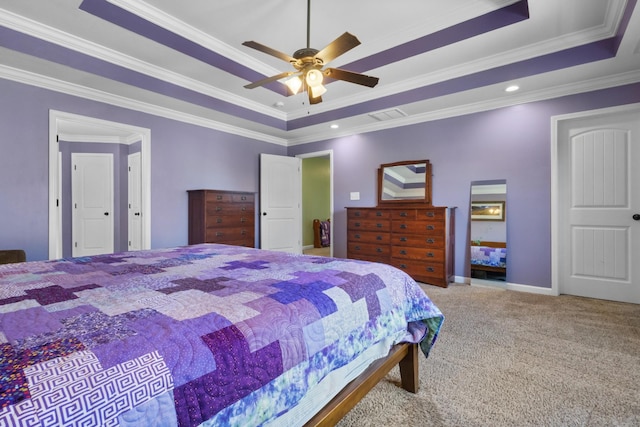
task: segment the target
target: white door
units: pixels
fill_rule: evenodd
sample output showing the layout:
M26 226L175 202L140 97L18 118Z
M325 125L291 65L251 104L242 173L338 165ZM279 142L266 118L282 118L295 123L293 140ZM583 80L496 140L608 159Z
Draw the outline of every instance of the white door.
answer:
M568 120L558 127L558 152L559 254L559 292L568 294L640 304L640 110L632 111L578 118Z
M128 250L141 250L142 248L141 193L140 152L128 155Z
M274 250L295 253L302 253L301 177L300 158L261 154L260 164L261 168L260 179L261 249Z
M73 211L72 242L72 256L76 257L110 253L114 251L113 189L113 154L106 154L72 153L72 205Z

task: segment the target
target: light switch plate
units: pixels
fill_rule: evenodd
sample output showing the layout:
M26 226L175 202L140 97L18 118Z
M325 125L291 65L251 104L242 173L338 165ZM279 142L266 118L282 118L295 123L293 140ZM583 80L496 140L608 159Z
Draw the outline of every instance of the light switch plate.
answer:
M360 200L360 193L358 192L351 192L350 195L350 200Z

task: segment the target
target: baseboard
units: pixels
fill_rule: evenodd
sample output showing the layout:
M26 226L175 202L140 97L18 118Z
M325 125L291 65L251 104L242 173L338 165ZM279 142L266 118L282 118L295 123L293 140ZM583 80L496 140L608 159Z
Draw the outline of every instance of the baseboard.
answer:
M514 291L532 293L553 296L558 296L558 293L553 289L551 287L547 288L528 285L505 282L497 282L486 280L478 280L474 279L474 284L471 283L471 278L462 276L455 276L454 278L456 283L460 283L469 284L473 286L487 286Z

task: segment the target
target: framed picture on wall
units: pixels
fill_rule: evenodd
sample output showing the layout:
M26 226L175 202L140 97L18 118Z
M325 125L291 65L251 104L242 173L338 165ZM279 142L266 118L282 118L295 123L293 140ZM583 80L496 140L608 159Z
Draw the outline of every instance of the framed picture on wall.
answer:
M505 201L483 201L481 202L471 202L471 219L474 220L497 221L505 221Z

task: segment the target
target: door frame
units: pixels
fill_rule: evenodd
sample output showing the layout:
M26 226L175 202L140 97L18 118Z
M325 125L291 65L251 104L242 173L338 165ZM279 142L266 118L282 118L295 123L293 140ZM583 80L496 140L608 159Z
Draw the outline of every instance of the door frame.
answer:
M330 207L329 205L330 213L330 234L331 238L330 251L330 256L333 257L334 251L334 204L334 178L333 149L307 153L296 155L296 157L303 159L319 157L329 157L329 175ZM303 168L304 167L302 162L301 164ZM302 229L302 223L301 226Z
M109 128L128 135L126 138L103 135L98 131L89 135L63 135L63 139L70 142L87 142L130 144L141 141L141 190L142 230L142 249L151 249L151 133L150 129L54 110L49 110L49 251L49 259L58 259L62 257L63 232L62 223L61 172L58 139L63 123L71 123L86 128L94 127L98 129Z
M587 118L592 116L611 115L640 111L640 103L605 108L561 115L551 117L551 283L551 290L553 295L560 295L560 273L562 270L560 263L561 245L569 242L560 242L560 238L564 230L561 230L560 211L561 202L559 199L559 180L560 170L559 151L560 147L559 134L559 129L563 123L571 120Z

